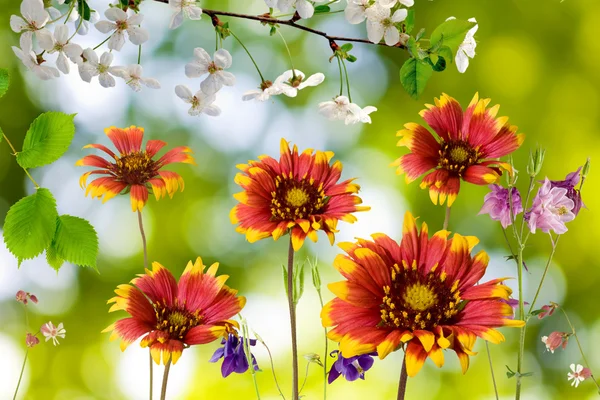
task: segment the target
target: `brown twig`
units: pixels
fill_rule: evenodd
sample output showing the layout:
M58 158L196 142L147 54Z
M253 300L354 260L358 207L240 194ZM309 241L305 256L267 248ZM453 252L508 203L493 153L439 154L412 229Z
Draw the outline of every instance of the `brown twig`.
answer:
M273 18L268 14L258 15L252 15L223 11L206 9L202 9L203 13L210 17L214 21L217 16L226 16L236 18L258 21L262 23L285 25L298 29L326 38L329 42L331 47L331 43L336 41L345 42L352 42L368 44L374 44L389 47L384 43L373 43L367 39L347 37L329 35L325 32L297 24L298 18L295 13L292 18L288 20ZM406 47L398 43L395 47L405 49ZM168 0L154 0L163 3L168 3Z

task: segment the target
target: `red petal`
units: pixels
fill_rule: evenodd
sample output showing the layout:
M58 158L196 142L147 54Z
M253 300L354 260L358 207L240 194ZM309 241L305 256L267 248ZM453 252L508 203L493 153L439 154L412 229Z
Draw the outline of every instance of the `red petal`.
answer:
M428 106L428 110L422 110L421 115L430 127L434 129L439 136L446 141L453 139L459 139L463 118L463 109L455 99L443 93L439 100L435 99L436 106Z

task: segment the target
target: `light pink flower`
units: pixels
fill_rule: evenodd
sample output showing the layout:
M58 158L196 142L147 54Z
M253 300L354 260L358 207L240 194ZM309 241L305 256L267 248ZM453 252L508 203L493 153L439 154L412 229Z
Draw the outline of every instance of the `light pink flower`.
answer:
M567 373L568 378L568 382L572 380L571 386L578 387L579 383L580 383L587 379L591 376L591 372L588 368L584 368L581 364L574 365L576 364L571 364L570 366L571 372Z
M36 304L38 303L38 300L36 296L31 294L31 293L23 291L24 290L19 290L16 294L16 300L26 305L28 304L29 300Z
M41 333L46 337L46 342L52 339L53 343L55 346L59 344L58 338L65 338L66 331L64 328L62 323L60 323L55 327L51 321L41 326Z
M28 348L32 348L37 345L39 344L40 340L34 335L30 333L27 333L26 338L26 345Z
M553 353L558 348L562 346L563 350L567 348L569 333L561 332L553 332L548 336L544 336L541 338L542 342L546 345L546 349Z
M550 180L547 177L535 197L532 207L525 215L530 231L534 234L538 228L545 233L553 231L557 234L564 234L567 230L565 223L573 220L576 216L572 211L575 204L567 195L567 189L558 187L553 187Z
M551 302L550 305L545 305L540 309L544 310L538 314L538 319L542 319L546 317L547 316L551 316L558 307L559 305L555 303Z

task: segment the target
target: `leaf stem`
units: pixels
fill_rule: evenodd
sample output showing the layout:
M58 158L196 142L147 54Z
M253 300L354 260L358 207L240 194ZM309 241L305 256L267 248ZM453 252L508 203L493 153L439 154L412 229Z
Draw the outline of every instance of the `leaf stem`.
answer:
M349 75L348 74L345 62L343 59L341 60L345 75L347 88L348 96L349 101L352 102L350 87Z
M291 233L290 238L288 252L287 284L288 306L289 306L290 322L292 346L292 381L293 385L292 400L299 400L298 377L298 360L297 343L296 320L296 305L294 301L294 277L293 273L294 265L294 250L292 242Z
M18 392L22 379L24 372L25 367L28 356L29 349L27 349L26 352L22 366L19 377L18 381L13 398L13 400L16 400Z
M4 139L7 143L13 152L12 155L16 157L18 153L13 145L8 138L4 132L0 129L0 134L1 132ZM30 174L26 168L21 167L24 171L27 176L33 184L35 188L35 189L39 189L40 187L34 179Z
M238 42L244 49L248 55L255 67L261 79L261 82L264 84L265 80L255 60L247 48L243 43L238 37L238 36L233 33L233 31L229 30L230 33Z
M290 62L292 73L293 78L295 79L296 77L295 71L296 71L293 64L293 59L288 45L287 42L284 37L278 29L277 31L278 35L280 36L284 44L287 51Z

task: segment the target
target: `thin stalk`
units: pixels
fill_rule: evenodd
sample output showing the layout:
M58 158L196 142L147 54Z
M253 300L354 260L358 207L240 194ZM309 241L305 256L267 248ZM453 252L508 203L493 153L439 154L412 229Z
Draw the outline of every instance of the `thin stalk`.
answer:
M256 62L247 48L237 36L230 30L230 33L238 42L244 49L250 58L254 65L261 79L261 82L265 83L265 80Z
M272 374L277 388L279 393L281 397L285 400L285 397L280 387L276 376L273 358L269 348L265 342L261 340L260 341L266 349L268 353L270 361ZM254 333L257 338L259 337Z
M407 382L408 378L406 367L406 353L403 359L403 360L401 372L399 382L397 400L405 400Z
M108 37L103 41L99 44L92 49L95 50L97 49L109 40L112 36L111 34L109 37Z
M11 154L15 157L18 153L13 145L8 138L4 132L0 129L0 134L1 132L4 139L7 143L11 149L13 153ZM30 174L26 168L22 168L27 176L33 184L35 188L35 189L39 189L40 187L34 179Z
M171 365L171 359L169 359L165 366L163 377L161 393L161 400L165 400L166 399L167 385L168 381L168 377Z
M299 390L300 394L301 393L306 383L308 376L309 368L311 363L309 362L307 362L306 370L305 373L305 377L301 386Z
M83 18L80 18L79 24L78 24L77 28L76 28L74 33L70 36L67 42L67 43L71 41L76 35L80 29L83 23Z
M445 216L443 224L443 230L447 230L449 223L450 215L451 211L451 207L447 205L446 208L445 212Z
M284 44L287 51L290 62L291 67L292 71L292 75L294 79L296 78L295 69L293 63L293 59L288 45L287 42L284 37L278 29L277 31L278 35L280 36Z
M327 374L328 349L328 343L327 328L324 328L325 348L325 353L323 361L324 379L323 395L323 399L326 400L327 396L327 387L328 383ZM317 288L317 291L320 303L322 309L324 308L324 304L320 288Z
M560 308L561 310L565 316L565 317L570 328L571 328L572 334L575 338L577 344L581 355L586 367L587 368L591 371L590 365L586 358L582 347L575 329L573 324L571 322L566 312L561 306ZM590 376L596 385L598 389L598 390L600 394L600 385L592 373Z
M535 184L535 178L530 176L530 179L526 197L525 201L523 205L524 209L527 209L530 198L534 184ZM525 223L525 218L523 218L521 223L520 230L520 236L522 239Z
M491 354L489 347L489 344L486 340L485 343L487 352L491 375L494 388L494 392L495 394L496 400L499 400L499 396L496 381L494 372L492 359Z
M298 360L297 343L296 320L296 306L293 298L294 292L293 269L294 265L294 250L291 237L290 235L288 254L287 283L288 305L289 306L290 322L292 346L292 381L293 385L292 400L299 400L298 375Z
M244 347L244 352L248 361L249 365L249 370L251 373L256 394L257 400L261 399L257 381L256 376L256 372L254 366L252 355L250 348L248 327L245 319L241 318L241 314L240 317L242 320L242 337L243 341L242 343Z
M345 60L341 60L345 75L347 88L348 96L349 101L352 102L351 94L350 89L349 75L348 74L345 62Z
M149 382L150 380L149 387L149 399L152 400L153 398L153 360L152 355L150 349L149 350Z
M142 47L142 45L139 45L138 52L138 56L137 63L138 65L141 64Z
M29 350L27 348L26 352L22 366L20 374L18 381L13 398L13 400L16 400L19 388L21 383L24 370L28 356L28 352Z
M143 245L144 263L144 268L148 270L148 263L147 244L146 237L144 229L142 215L140 210L138 210L138 223ZM153 360L152 355L150 349L149 350L149 399L152 400L153 398Z
M532 311L534 310L535 304L541 291L541 289L550 266L552 260L555 253L560 236L556 236L558 237L554 241L550 233L550 239L552 243L552 250L547 262L542 276L540 282L530 306L529 310L527 314L528 318L530 316Z
M340 76L340 97L343 93L343 86L344 82L343 75L342 66L340 58L340 56L336 56L338 63L339 70Z

